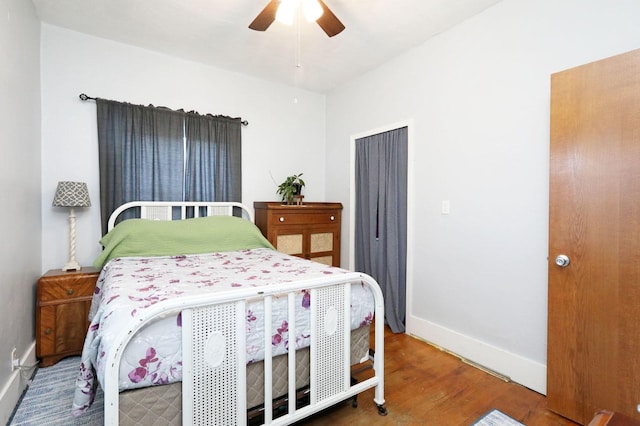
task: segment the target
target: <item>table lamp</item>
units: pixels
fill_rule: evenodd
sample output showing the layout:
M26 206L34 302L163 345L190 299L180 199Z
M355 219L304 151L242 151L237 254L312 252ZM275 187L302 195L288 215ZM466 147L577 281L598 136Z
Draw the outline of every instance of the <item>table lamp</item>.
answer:
M87 207L91 206L87 185L85 182L60 181L58 184L52 205L55 207L70 207L69 222L69 260L66 265L61 269L64 271L76 271L82 269L75 257L75 207Z

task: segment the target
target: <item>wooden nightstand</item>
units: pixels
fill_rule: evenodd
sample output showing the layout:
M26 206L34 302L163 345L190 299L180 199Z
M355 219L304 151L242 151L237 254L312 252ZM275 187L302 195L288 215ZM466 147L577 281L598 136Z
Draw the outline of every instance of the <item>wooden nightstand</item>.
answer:
M49 271L40 278L37 285L36 328L36 355L40 360L40 367L46 367L54 364L64 357L81 354L83 348L86 332L89 326L88 315L99 271L94 268L86 267L78 271L65 272L59 269Z

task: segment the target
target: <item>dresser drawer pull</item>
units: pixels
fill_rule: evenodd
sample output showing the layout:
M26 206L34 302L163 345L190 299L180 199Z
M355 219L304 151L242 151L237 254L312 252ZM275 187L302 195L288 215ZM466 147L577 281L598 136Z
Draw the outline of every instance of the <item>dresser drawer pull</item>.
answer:
M66 291L66 294L70 296L74 294L74 289L70 288L69 287Z
M284 217L280 217L279 220L280 222L284 222L285 220L285 218Z
M46 335L50 335L52 333L52 329L51 328L47 328L44 330L44 334Z
M330 216L330 220L333 221L335 220L335 216L331 215L333 216Z

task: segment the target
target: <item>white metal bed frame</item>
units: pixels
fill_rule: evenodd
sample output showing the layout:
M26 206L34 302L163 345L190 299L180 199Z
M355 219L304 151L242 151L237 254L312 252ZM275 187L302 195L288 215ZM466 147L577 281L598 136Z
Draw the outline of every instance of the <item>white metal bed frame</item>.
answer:
M289 334L295 335L294 295L301 290L309 290L311 295L310 404L300 408L296 407L295 372L296 356L288 356L288 413L273 420L272 369L271 335L265 332L264 387L264 425L287 425L355 396L365 390L375 387L374 401L380 415L386 415L384 395L384 306L381 290L375 280L362 272L339 275L256 288L241 288L198 297L167 300L153 306L142 315L127 329L122 330L115 340L116 344L106 352L104 384L104 425L118 425L119 401L118 377L123 351L135 333L150 321L172 312L182 312L183 379L182 384L182 421L184 425L245 425L247 421L246 390L245 306L247 300L263 300L265 312L265 324L271 324L271 304L273 295L288 295ZM352 386L350 376L350 291L352 282L361 282L370 288L374 297L376 321L374 330L375 352L373 359L374 376ZM242 210L242 216L251 220L252 216L248 209L240 203L194 202L130 202L115 210L109 221L109 230L113 227L117 216L129 208L140 207L140 217L161 220L172 220L174 208L180 207L182 220L188 211L206 210L207 215L233 215L234 208ZM290 354L296 351L290 347Z
M212 216L223 215L232 216L235 208L241 212L243 218L253 222L253 216L247 207L240 203L236 202L163 202L141 201L132 201L124 204L115 209L110 216L107 229L110 231L115 225L116 219L125 211L134 208L140 208L139 218L155 220L172 220L174 211L179 208L180 214L180 219L184 219L189 218L188 213L192 215L191 217L201 217L201 210L205 211L205 216Z

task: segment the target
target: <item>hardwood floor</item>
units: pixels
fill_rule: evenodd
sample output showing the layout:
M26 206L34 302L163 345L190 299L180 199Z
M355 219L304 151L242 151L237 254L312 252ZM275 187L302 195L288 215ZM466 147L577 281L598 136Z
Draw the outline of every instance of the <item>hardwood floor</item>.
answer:
M489 410L496 408L528 426L575 426L575 423L547 410L544 396L520 385L503 380L465 363L458 358L417 339L404 334L393 334L387 329L385 333L385 397L388 413L386 417L379 416L373 400L373 390L366 391L358 396L359 407L354 408L347 402L299 424L304 425L399 425L468 426ZM371 373L369 368L355 377L368 378Z

